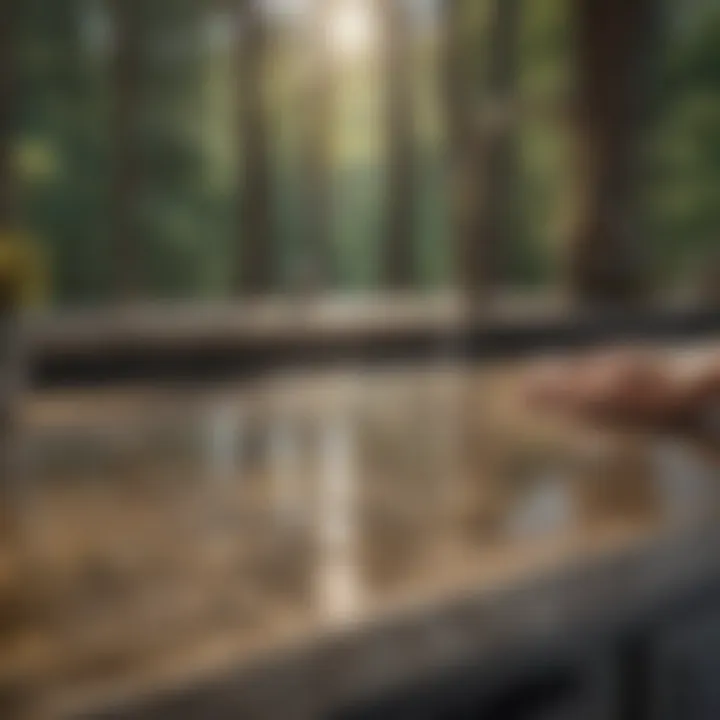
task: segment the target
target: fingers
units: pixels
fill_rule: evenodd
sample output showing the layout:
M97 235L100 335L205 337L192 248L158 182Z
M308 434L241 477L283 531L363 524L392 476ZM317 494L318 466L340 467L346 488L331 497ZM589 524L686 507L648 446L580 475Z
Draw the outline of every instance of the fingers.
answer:
M704 408L715 399L720 401L720 358L712 359L703 367L690 372L680 372L646 352L630 350L622 350L595 354L572 361L547 363L532 373L526 387L526 398L533 407L581 418L616 424L629 424L654 428L671 428L683 426L702 413Z

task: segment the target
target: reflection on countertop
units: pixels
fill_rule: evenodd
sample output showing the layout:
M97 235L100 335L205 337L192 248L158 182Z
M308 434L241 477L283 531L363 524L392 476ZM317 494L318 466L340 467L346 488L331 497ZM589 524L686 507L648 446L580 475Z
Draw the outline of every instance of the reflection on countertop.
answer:
M382 682L479 646L479 600L517 586L527 587L526 602L539 603L541 585L566 567L586 570L596 562L700 531L716 514L716 459L693 441L576 427L553 418L532 416L519 393L520 363L469 368L446 366L424 370L362 371L270 378L244 385L182 390L134 389L56 393L30 398L25 411L24 483L15 508L21 530L14 551L5 553L1 591L7 616L0 651L0 688L19 713L49 717L128 702L229 672L275 672L288 683L289 666L297 669L292 685L309 706L296 716L316 717L320 708ZM548 601L529 615L524 605L504 606L506 625L520 632L525 623L558 624L557 609ZM283 717L273 692L251 691L243 717ZM610 594L578 588L579 604L610 601ZM496 619L484 631L488 638L503 636ZM300 692L303 676L316 692ZM385 650L370 645L372 636Z

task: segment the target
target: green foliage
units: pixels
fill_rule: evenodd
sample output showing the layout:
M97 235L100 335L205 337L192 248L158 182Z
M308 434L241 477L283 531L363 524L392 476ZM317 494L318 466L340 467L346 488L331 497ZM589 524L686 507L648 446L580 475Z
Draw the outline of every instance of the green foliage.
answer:
M655 145L655 172L651 179L649 193L658 268L662 282L684 284L696 281L705 264L720 248L720 8L713 4L699 6L696 14L678 7L670 18L672 23L666 36L667 48L660 119Z
M243 237L237 202L243 138L237 138L236 93L231 17L214 3L191 0L146 0L142 1L141 76L138 93L136 141L142 158L136 224L146 291L157 297L218 297L228 294L231 268ZM21 23L18 39L18 62L22 91L17 148L27 223L44 244L52 265L56 300L65 304L108 301L113 258L109 241L113 91L110 71L113 31L107 0L25 0L17 5ZM654 170L647 185L653 249L663 282L677 282L720 243L720 9L712 1L674 4L664 34L665 62L658 122L653 144ZM379 280L383 179L378 68L369 62L366 67L340 68L333 221L343 287L373 288ZM524 285L552 282L568 195L567 129L545 115L522 112L518 131L520 171L512 246L507 252L513 283ZM304 256L302 138L303 110L299 105L304 54L290 28L274 27L273 57L268 73L277 246L286 279ZM415 126L417 145L417 243L421 285L429 287L449 282L452 240L448 216L437 37L421 33L418 39ZM526 1L520 43L519 85L523 102L553 107L566 95L572 67L568 0ZM488 1L466 0L461 39L476 100L482 100Z

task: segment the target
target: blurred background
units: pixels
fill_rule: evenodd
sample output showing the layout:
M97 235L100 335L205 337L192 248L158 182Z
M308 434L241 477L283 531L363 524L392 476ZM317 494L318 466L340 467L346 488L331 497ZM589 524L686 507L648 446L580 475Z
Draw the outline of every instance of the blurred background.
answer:
M568 284L585 295L696 292L708 286L717 263L720 172L720 54L720 11L713 1L619 3L490 1L262 0L125 0L31 0L3 7L2 194L13 193L15 218L41 249L47 270L48 302L54 306L91 305L127 298L218 299L250 294L287 292L308 286L343 291L409 288L424 292L466 284L552 292Z

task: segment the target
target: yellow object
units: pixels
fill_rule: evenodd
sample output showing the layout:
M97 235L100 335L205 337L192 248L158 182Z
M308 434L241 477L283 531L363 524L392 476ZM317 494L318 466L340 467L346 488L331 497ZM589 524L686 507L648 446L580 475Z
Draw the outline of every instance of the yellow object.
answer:
M46 295L46 273L45 264L41 253L37 246L24 234L14 231L0 231L0 308L19 307L39 304Z

